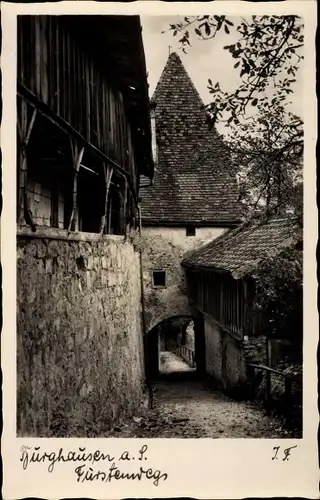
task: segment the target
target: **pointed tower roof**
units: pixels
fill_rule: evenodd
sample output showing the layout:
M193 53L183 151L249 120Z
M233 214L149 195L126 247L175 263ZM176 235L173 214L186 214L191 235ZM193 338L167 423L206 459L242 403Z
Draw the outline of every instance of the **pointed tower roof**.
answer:
M156 166L153 187L141 189L143 224L186 224L235 225L240 218L236 180L230 177L226 164L229 159L229 153L216 130L209 130L204 104L180 58L176 53L171 53L160 78L151 101L155 108L157 155L158 161Z
M176 84L180 79L180 90L183 89L185 96L187 92L193 95L191 96L196 99L198 105L203 106L202 100L182 62L179 56L176 52L170 54L157 85L151 100L154 103L159 105L164 104L168 93L172 92L172 85Z

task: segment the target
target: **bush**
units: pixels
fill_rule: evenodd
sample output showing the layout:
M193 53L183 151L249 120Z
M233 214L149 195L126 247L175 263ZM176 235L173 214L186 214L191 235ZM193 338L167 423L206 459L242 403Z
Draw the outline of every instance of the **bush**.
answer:
M302 251L295 248L283 251L280 255L263 260L260 264L256 272L254 277L256 284L256 313L262 311L268 319L266 326L265 334L271 336L276 336L277 338L288 339L296 345L301 355L302 347L302 306L303 258Z

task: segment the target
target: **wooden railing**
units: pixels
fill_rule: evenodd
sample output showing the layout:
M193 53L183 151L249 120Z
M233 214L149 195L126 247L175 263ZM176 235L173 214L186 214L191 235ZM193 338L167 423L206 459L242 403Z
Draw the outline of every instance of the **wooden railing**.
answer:
M195 367L195 355L194 351L186 346L181 345L176 343L175 348L175 353L180 357L186 361L191 368Z
M266 382L264 399L267 415L270 415L271 411L271 393L272 389L271 382L271 376L273 375L284 378L284 395L288 412L290 412L290 410L292 399L292 385L293 381L292 376L288 375L283 372L279 370L274 369L268 366L257 364L251 363L247 363L247 373L249 381L254 381L255 377L255 370L259 370L265 372L266 376ZM251 393L253 388L251 386Z

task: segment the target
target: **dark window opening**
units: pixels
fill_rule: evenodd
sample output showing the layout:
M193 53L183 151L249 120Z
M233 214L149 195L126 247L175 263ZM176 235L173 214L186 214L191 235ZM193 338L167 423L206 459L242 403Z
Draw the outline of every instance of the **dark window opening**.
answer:
M186 236L195 236L196 234L196 227L192 226L187 226L186 229Z
M126 225L128 218L126 217L128 206L128 201L125 186L125 182L123 178L117 175L113 175L112 180L110 187L108 201L108 215L107 230L109 234L120 235L126 233Z
M166 275L165 271L154 271L153 274L153 286L158 287L165 287L166 285Z

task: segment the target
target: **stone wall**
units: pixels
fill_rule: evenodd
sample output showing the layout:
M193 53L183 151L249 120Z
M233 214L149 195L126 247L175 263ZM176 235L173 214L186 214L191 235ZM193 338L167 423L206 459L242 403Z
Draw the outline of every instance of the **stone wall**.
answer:
M142 238L141 247L143 251L143 268L144 290L146 306L146 316L147 330L152 329L156 325L165 319L175 316L189 316L193 314L187 294L187 285L184 271L181 265L181 261L186 252L194 250L222 234L227 229L223 228L197 227L195 236L186 236L186 227L180 227L144 226L142 230ZM153 286L153 270L164 270L166 273L166 286L163 288L157 288Z
M245 383L245 369L244 354L242 344L226 331L222 331L219 327L208 315L205 315L204 323L205 335L206 357L206 372L216 387L228 393L236 392Z
M145 381L141 316L141 293L138 255L130 241L121 236L104 236L75 233L74 240L66 239L66 231L61 231L65 239L45 238L22 235L17 236L17 421L19 435L57 436L93 436L102 433L140 409L143 395Z
M244 344L245 359L247 363L252 363L266 365L267 363L266 339L265 336L261 335L256 337L250 336Z

